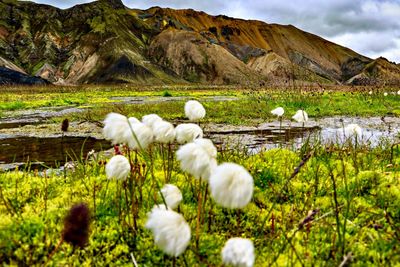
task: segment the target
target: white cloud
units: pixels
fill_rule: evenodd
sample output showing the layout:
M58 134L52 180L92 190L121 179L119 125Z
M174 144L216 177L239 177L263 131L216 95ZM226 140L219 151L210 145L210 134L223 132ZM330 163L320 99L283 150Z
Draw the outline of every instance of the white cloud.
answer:
M35 2L37 3L50 5L59 7L60 8L65 9L74 6L74 5L92 2L94 1L88 0L30 0L31 2Z
M400 62L400 39L395 39L390 36L390 33L384 32L378 33L372 32L368 33L363 32L359 33L349 33L341 35L336 36L328 39L333 42L349 47L359 53L367 56L374 59L380 56L383 56L392 61Z

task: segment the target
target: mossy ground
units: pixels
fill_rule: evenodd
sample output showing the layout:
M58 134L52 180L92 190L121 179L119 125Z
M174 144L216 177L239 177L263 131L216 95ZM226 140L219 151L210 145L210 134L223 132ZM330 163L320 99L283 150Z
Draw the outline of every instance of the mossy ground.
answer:
M238 236L249 238L254 242L257 256L256 266L277 266L320 265L337 266L342 262L343 256L352 253L352 266L365 266L394 265L400 261L399 235L400 225L400 147L382 147L371 149L364 147L304 147L299 152L280 149L271 150L255 155L249 155L243 151L220 151L218 160L239 163L249 170L254 179L255 189L252 202L240 212L219 207L209 196L202 210L200 230L196 235L199 183L196 179L181 172L177 161L173 166L171 182L183 191L183 200L179 209L192 228L192 240L185 254L175 260L179 266L205 266L221 266L220 250L229 238ZM104 171L104 157L100 155L77 165L74 172L44 177L35 171L19 170L0 174L1 197L0 202L0 259L3 265L43 265L60 240L65 213L74 203L86 202L92 210L93 219L88 247L81 250L64 243L50 260L50 266L69 265L96 266L119 265L132 265L130 252L141 266L172 266L175 261L158 250L153 243L151 233L144 228L147 214L156 203L162 203L156 184L162 185L165 181L162 158L159 149L154 145L152 152L151 168L140 156L137 166L142 172L132 175L136 224L133 217L131 199L124 194L129 194L129 184L107 180ZM312 210L318 211L308 224L301 223ZM296 167L300 166L306 155L310 156L296 174ZM208 185L202 183L202 191ZM197 235L200 240L196 246Z
M245 237L253 240L256 251L256 266L338 266L346 255L352 255L351 266L394 266L400 262L400 146L388 144L373 148L349 143L344 146L305 145L297 150L275 149L252 155L241 149L218 151L218 161L242 164L253 175L255 186L252 202L241 211L222 209L209 197L201 210L200 227L197 232L198 193L207 189L207 185L182 172L178 162L174 162L170 181L181 189L184 197L179 209L191 227L192 239L184 255L175 260L165 255L155 247L150 231L144 228L147 214L155 204L162 203L157 187L165 184L164 164L159 147L155 144L149 152L140 152L134 172L126 183L107 180L103 166L107 158L102 154L86 160L79 160L74 170L61 175L49 174L45 176L36 170L17 170L0 174L0 261L3 265L54 266L132 266L131 253L140 266L221 266L220 250L230 237ZM172 96L185 95L195 98L210 95L233 95L239 97L239 101L221 102L204 102L208 114L207 120L238 123L271 118L269 110L279 105L285 107L287 114L303 107L312 117L338 114L385 115L399 108L397 95L383 96L384 88L370 96L367 92L310 92L304 93L291 91L280 93L270 90L257 93L229 88L218 90L190 88L186 90L167 88ZM119 105L103 103L109 96L162 95L166 88L160 88L155 91L110 89L91 87L84 90L80 88L64 88L65 92L53 92L53 88L44 88L39 94L24 88L18 95L10 91L0 96L2 105L15 99L36 108L41 101L57 100L60 96L86 99L84 105L93 105L92 118L101 120L105 113L114 111L137 116L155 112L167 119L181 119L184 101L151 105ZM64 242L54 256L49 257L61 238L63 218L70 207L77 202L86 202L90 207L93 218L88 246L83 249L75 249ZM314 217L308 216L310 211L315 211ZM130 156L134 163L135 154ZM76 114L73 119L81 119Z

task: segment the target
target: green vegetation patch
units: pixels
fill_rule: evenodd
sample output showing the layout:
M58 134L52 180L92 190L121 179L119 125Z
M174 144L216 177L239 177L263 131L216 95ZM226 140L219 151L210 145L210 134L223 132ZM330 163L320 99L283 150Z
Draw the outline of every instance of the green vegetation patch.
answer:
M275 119L269 111L279 106L285 109L284 119L289 118L299 109L305 109L310 117L317 118L340 115L357 116L384 116L388 115L399 116L400 95L397 94L398 88L367 88L357 91L353 91L345 88L336 90L301 88L296 89L290 88L259 90L239 89L234 87L212 86L167 86L141 87L127 85L115 86L42 87L37 88L15 87L1 87L0 102L0 110L7 111L57 106L90 106L91 117L96 120L101 120L105 114L114 110L118 110L126 115L140 117L152 110L151 113L156 113L168 120L179 119L183 105L189 99L196 99L202 101L207 111L206 122L225 123L240 125L248 125ZM129 98L139 97L144 104L130 103ZM168 97L170 96L182 98L171 101L162 101L161 97ZM75 114L72 119L77 120L82 119L79 114ZM228 97L220 101L219 97Z
M77 162L74 168L58 175L54 172L41 173L36 170L17 170L0 174L0 261L6 265L78 265L87 266L132 265L132 255L140 266L221 266L221 249L229 238L238 236L251 239L255 246L256 266L285 266L289 265L318 266L322 265L339 266L346 256L353 266L365 266L394 265L400 261L399 233L400 225L400 147L391 145L374 148L351 146L304 146L299 150L275 149L252 155L241 149L218 151L218 162L234 162L242 165L253 175L255 187L252 201L240 211L220 208L209 195L202 195L208 190L208 186L180 170L178 161L173 161L170 179L165 172L167 149L154 145L151 149L139 153L131 152L130 157L133 168L127 182L106 179L104 164L108 159L102 154ZM145 229L147 214L155 204L163 203L158 190L167 180L181 189L184 198L178 210L189 224L192 234L189 246L182 256L175 259L165 255L154 245L151 232ZM72 204L86 202L92 213L89 241L85 249L75 248L64 241L57 249L63 229L63 218ZM199 192L206 200L199 209Z

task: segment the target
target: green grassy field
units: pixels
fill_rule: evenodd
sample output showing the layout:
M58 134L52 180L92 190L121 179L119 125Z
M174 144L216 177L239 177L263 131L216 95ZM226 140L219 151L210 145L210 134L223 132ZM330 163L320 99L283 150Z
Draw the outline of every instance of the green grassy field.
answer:
M306 110L310 116L315 118L338 115L361 116L380 116L389 115L400 116L400 97L397 93L398 88L341 88L329 87L325 89L321 88L301 88L295 89L291 88L259 89L245 89L233 87L181 86L147 87L103 86L89 86L85 87L52 87L30 88L0 88L0 112L47 107L69 106L80 107L89 107L87 112L70 115L71 120L102 120L107 113L113 110L129 116L140 117L151 112L155 113L168 120L177 120L184 119L181 111L186 100L154 103L134 104L124 104L121 99L114 99L120 97L148 97L149 101L170 96L177 97L186 97L201 100L208 98L225 96L239 98L235 101L208 101L203 103L207 110L206 122L226 123L239 125L256 123L275 118L269 111L280 105L285 109L287 119L297 110L302 109ZM60 122L63 118L53 119ZM372 96L368 93L372 91ZM384 96L385 91L388 95Z
M167 181L164 170L165 156L158 144L138 153L124 154L131 159L132 171L127 182L108 180L103 167L108 158L103 154L77 161L74 171L46 174L28 169L0 173L0 262L5 266L133 266L132 255L140 266L222 266L221 249L230 237L244 237L252 240L255 246L256 260L255 266L338 266L345 263L354 266L396 266L400 261L400 145L386 142L374 148L349 142L344 145L327 145L306 143L297 150L275 149L252 155L244 148L218 151L218 162L233 162L243 165L253 177L255 186L252 201L242 210L231 210L218 206L207 193L208 185L181 171L177 160L173 161L170 183L179 187L183 195L179 210L189 224L192 234L190 243L184 254L175 259L163 254L154 244L151 232L144 227L148 213L154 205L163 203L158 190ZM55 88L45 88L37 94L33 89L6 90L0 96L0 105L3 112L18 109L57 105L61 96L72 101L69 105L92 106L90 114L73 114L72 120L102 120L107 113L113 111L140 118L143 114L156 113L168 120L184 119L183 110L184 100L170 103L130 105L110 104L109 96L163 96L166 90L173 96L188 96L200 99L204 96L237 96L240 100L227 102L203 102L207 112L206 122L245 124L271 119L270 109L283 105L288 115L303 107L313 118L334 115L399 115L400 95L383 96L383 92L398 92L394 89L375 90L371 96L368 89L359 93L348 90L332 92L315 90L278 92L274 90L252 91L232 88L208 89L157 88L153 91L116 88L99 92L99 87L58 89L66 92L54 92ZM91 211L92 219L88 244L84 249L75 248L64 241L57 250L63 230L63 219L71 206L81 202L87 203ZM16 100L24 107L5 107Z

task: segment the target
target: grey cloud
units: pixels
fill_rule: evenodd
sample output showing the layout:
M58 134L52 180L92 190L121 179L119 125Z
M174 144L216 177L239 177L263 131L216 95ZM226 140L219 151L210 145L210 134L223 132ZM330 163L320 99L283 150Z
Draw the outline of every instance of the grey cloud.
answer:
M383 53L389 50L395 50L398 45L393 37L390 32L383 32L379 33L367 33L349 34L345 34L331 39L335 42L342 43L345 45L350 46L357 51L366 54L376 54Z
M325 18L320 21L319 20L320 24L314 27L318 34L320 34L331 37L340 34L348 33L369 32L389 31L398 29L400 26L399 22L390 21L386 21L380 18L373 17L360 15L344 14L328 14ZM304 25L308 28L312 29L314 25Z
M396 20L389 18L379 17L364 13L359 14L352 12L347 12L345 13L333 14L328 14L325 18L326 24L330 25L334 25L335 31L325 34L332 35L339 34L348 32L350 33L363 32L386 31L394 30L399 28L400 24L396 18Z
M380 39L378 42L375 40L374 41L369 43L366 47L365 52L381 53L388 50L396 47L396 43L394 40L388 39ZM375 39L377 38L373 38Z
M362 8L369 1L309 1L295 1L282 3L281 1L272 0L267 3L260 1L252 1L249 7L250 10L256 10L256 12L252 12L253 17L268 21L272 21L285 24L291 24L308 31L325 36L333 36L345 33L355 33L363 31L386 31L400 28L400 23L398 18L400 14L397 16L393 15L389 16L378 11L368 12Z

